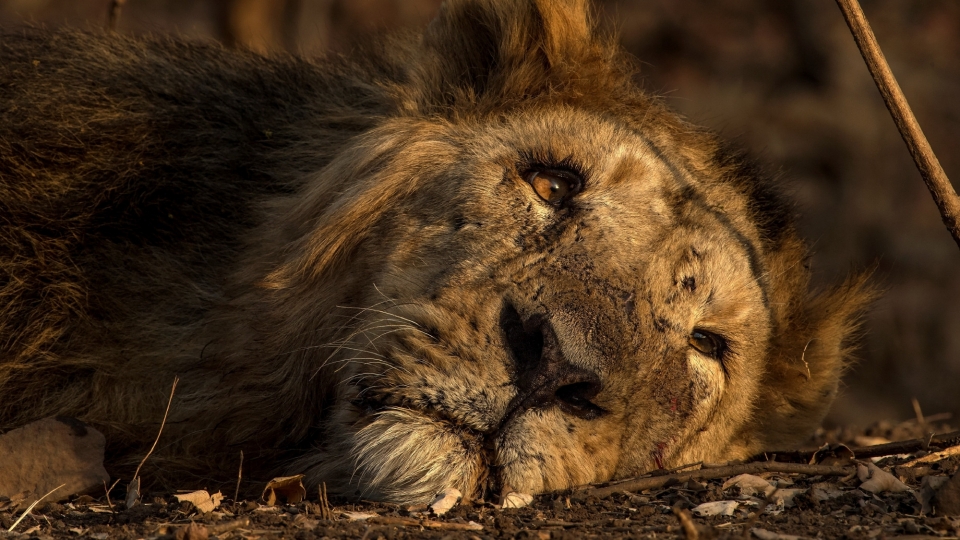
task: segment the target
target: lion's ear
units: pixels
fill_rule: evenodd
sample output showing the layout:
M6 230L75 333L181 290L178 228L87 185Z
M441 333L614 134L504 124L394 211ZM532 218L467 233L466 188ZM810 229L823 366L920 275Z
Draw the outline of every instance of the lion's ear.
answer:
M422 40L426 61L420 68L421 88L437 89L431 97L447 101L463 98L478 99L488 94L492 100L517 100L540 93L563 75L572 73L600 50L587 0L446 0L437 17L428 27Z
M855 341L862 312L876 296L876 289L869 284L865 273L852 276L840 286L812 297L787 318L775 337L756 405L754 421L748 427L748 438L753 440L746 445L754 451L788 449L810 434L823 419L837 392L841 376L849 364L850 350Z

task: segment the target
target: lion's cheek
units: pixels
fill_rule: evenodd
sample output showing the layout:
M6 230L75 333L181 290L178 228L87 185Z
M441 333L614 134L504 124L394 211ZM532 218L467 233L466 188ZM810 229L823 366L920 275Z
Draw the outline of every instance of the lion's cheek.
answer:
M542 493L609 479L615 470L619 455L618 433L611 421L597 420L586 422L569 417L556 408L544 410L533 410L515 419L498 438L495 464L499 470L501 486L505 489L525 493Z

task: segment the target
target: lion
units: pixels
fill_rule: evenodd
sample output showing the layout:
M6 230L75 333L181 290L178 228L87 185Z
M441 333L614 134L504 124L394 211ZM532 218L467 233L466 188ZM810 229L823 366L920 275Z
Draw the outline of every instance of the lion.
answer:
M171 37L140 37L29 28L4 33L0 50L0 432L55 414L74 417L106 433L108 466L114 475L129 474L158 434L174 377L180 377L156 451L142 471L157 485L179 488L235 479L243 451L244 480L294 473L338 496L421 504L446 488L458 488L466 498L491 500L508 491L538 494L694 463L725 462L796 444L818 426L835 395L870 288L858 273L832 289L812 291L807 249L773 180L714 134L685 121L635 82L638 64L598 27L587 0L448 0L422 34L389 37L348 57L267 56Z

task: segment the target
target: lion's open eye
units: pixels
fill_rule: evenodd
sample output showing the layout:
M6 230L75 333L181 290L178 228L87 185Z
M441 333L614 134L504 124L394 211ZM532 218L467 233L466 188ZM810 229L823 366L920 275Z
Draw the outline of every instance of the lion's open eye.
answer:
M526 174L526 180L533 188L537 195L545 201L553 205L560 205L564 200L578 191L580 186L580 180L567 173L552 171L532 171Z
M701 353L712 358L721 359L726 345L725 341L718 335L699 329L695 329L689 336L689 345Z

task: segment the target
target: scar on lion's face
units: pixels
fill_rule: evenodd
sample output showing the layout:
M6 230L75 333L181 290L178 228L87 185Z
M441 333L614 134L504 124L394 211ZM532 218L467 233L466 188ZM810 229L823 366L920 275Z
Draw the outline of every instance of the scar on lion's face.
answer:
M0 200L9 201L14 233L0 237L9 279L0 292L0 393L24 397L0 405L0 431L52 414L73 415L108 433L110 466L122 471L141 458L166 403L164 383L180 375L157 478L182 488L183 477L235 479L234 454L251 455L245 477L303 473L310 485L325 483L335 495L420 503L453 486L472 498L496 497L504 491L539 493L699 462L722 462L793 444L817 426L835 393L859 312L872 295L859 275L827 291L810 292L807 251L770 179L713 135L684 121L634 83L635 62L595 29L586 0L449 0L421 37L399 38L357 59L269 57L182 41L29 30L5 36L0 55L0 86L16 106L0 128L0 142L12 157L0 161Z

